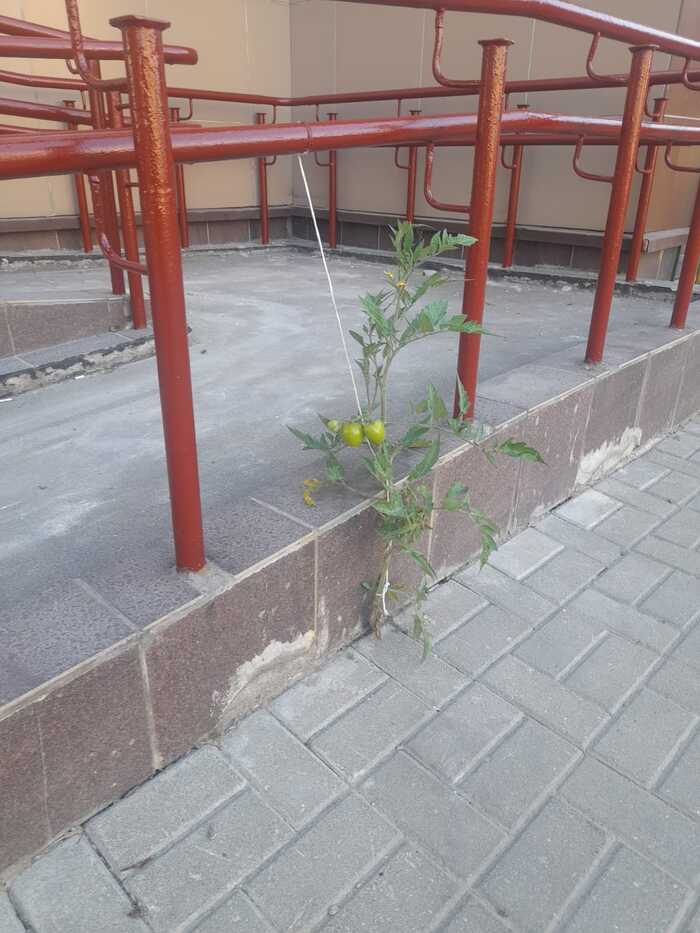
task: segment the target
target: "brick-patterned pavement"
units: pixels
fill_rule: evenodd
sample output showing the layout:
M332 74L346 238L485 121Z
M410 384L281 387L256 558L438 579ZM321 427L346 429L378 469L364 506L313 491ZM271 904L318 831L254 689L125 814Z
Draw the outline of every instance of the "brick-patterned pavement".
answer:
M399 618L380 643L366 638L227 732L220 747L202 747L87 823L83 832L61 842L20 875L0 897L0 933L120 933L322 931L329 933L526 933L700 933L700 417L504 545L484 571L468 568L434 590L428 604L435 636L434 654L423 665Z

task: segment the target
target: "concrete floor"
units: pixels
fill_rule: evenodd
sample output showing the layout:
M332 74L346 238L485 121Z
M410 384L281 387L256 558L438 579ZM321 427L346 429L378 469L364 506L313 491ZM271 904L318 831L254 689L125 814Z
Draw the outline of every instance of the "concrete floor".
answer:
M700 417L506 543L481 574L469 567L432 591L426 605L436 642L427 662L405 631L411 624L411 611L387 627L382 641L365 637L231 729L220 742L197 749L96 816L38 858L0 893L0 929L9 933L128 933L312 933L698 933L700 929L700 551Z
M152 359L19 396L0 405L0 703L14 697L195 597L196 591L172 570L170 522L155 363ZM230 573L243 570L355 502L338 495L310 513L300 501L300 480L313 473L313 458L301 450L284 425L314 429L317 411L342 417L353 413L350 383L318 256L290 249L189 254L185 260L193 375L208 556ZM499 422L517 410L500 393L504 375L533 361L568 369L582 356L593 297L589 290L506 279L489 285L487 323L495 335L484 340L480 384L493 380L494 391L480 403L484 420ZM8 265L0 269L0 294L5 298L60 298L104 290L106 274L103 263ZM398 419L430 380L449 398L454 380L456 342L452 334L434 339L428 354L424 345L409 349L394 371L393 415ZM655 298L616 298L611 347L622 333L625 345L641 341L645 349L668 338L669 303ZM357 295L382 286L382 266L349 257L333 257L331 266L346 327L358 324ZM462 276L452 272L442 292L459 311Z

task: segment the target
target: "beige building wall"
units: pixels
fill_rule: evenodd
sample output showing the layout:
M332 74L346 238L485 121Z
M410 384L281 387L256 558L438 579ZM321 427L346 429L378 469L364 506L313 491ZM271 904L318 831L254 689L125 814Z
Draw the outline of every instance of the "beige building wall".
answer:
M362 6L329 0L307 0L291 7L292 85L294 95L309 94L321 88L339 92L376 88L435 85L431 71L434 13L427 11ZM591 37L555 26L513 17L450 13L446 15L444 73L457 79L478 78L480 71L480 38L506 37L514 42L509 52L508 76L511 80L583 74ZM519 223L532 226L600 230L604 227L610 186L580 179L573 173L569 148L530 149L525 156ZM406 174L393 167L393 152L377 150L339 153L339 205L341 209L401 214L405 201ZM581 5L669 31L682 31L700 38L700 4L695 0L587 0ZM543 111L606 116L622 113L624 90L604 90L532 94L528 103ZM662 172L649 229L685 226L689 219L695 182L691 177ZM450 149L436 154L433 190L438 199L461 203L469 198L472 161L470 150ZM602 41L595 65L598 73L627 71L630 54L623 44ZM584 153L584 166L595 173L610 174L614 164L614 149L592 149ZM426 113L476 110L475 97L425 101L421 108ZM700 117L700 93L673 91L671 112ZM369 105L341 105L340 119L362 114L391 115L396 111L394 103ZM509 174L500 170L496 203L496 221L505 217ZM326 205L325 175L311 166L314 196L319 204ZM419 193L416 212L421 216L437 216ZM655 55L654 70L670 68L669 55ZM631 230L638 178L626 226ZM295 181L295 201L302 204L303 192ZM527 99L521 95L512 97L511 107ZM404 110L421 106L421 102L404 105Z
M288 96L291 89L290 32L288 0L205 0L200 4L187 0L81 0L81 20L84 33L106 39L119 38L119 33L107 24L110 18L126 12L145 14L170 21L173 27L165 33L166 42L194 46L200 53L197 66L168 66L168 80L172 85ZM239 161L185 167L189 208L251 207L257 203L256 178L252 161ZM28 217L72 214L76 212L70 179L63 176L44 179L0 182L0 217ZM3 14L66 29L64 0L3 0ZM254 106L196 102L194 119L203 124L246 124L254 121ZM281 160L269 172L270 203L284 205L291 203L291 161ZM31 73L69 76L64 62L0 59L0 68ZM78 99L78 95L59 91L34 90L0 83L0 96L60 104L64 96ZM104 74L119 74L120 63L104 63ZM0 117L2 123L25 123L12 117ZM36 126L53 126L36 122Z
M81 11L85 33L110 39L109 17L128 11L169 19L173 24L165 40L197 47L201 57L197 67L169 67L168 78L172 84L277 95L320 93L435 84L431 72L433 13L321 0L206 0L201 4L180 0L82 0ZM479 77L480 66L479 38L503 36L512 40L508 72L511 79L583 73L590 37L549 25L512 17L447 14L444 70L457 78ZM525 226L602 230L610 187L576 178L571 167L571 150L537 148L526 153L519 220ZM339 206L346 211L403 214L406 174L395 168L390 149L339 153ZM186 167L189 209L255 206L257 199L255 169L251 161ZM1 182L0 218L50 216L76 213L70 178ZM587 0L587 6L663 29L700 37L700 1L688 0ZM652 230L687 226L696 180L661 168L649 224ZM532 107L555 112L607 115L620 113L624 94L618 89L531 95ZM466 201L469 196L472 161L468 149L440 150L436 158L434 193L443 200ZM303 193L294 160L282 158L269 172L270 204L303 203ZM65 28L64 0L4 0L3 13ZM197 102L194 119L207 125L253 122L255 107ZM603 42L595 65L599 72L627 70L630 55L621 43ZM676 87L671 93L670 113L700 117L700 95ZM0 67L33 73L68 74L62 62L0 60ZM392 115L394 103L338 106L340 118ZM423 112L474 111L475 97L425 101ZM0 95L59 103L66 94L1 85ZM592 149L584 154L585 167L595 172L610 173L615 150ZM326 206L326 173L306 159L316 204ZM505 216L508 174L500 171L496 204L496 221ZM420 216L436 215L419 192L417 210ZM293 119L315 119L312 108L295 110ZM655 69L669 67L668 56L656 55ZM106 73L118 73L118 63L105 66ZM513 97L512 107L525 98Z

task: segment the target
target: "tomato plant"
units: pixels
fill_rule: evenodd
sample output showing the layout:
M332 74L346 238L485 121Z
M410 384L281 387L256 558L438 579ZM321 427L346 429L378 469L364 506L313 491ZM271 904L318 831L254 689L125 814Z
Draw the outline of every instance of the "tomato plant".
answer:
M372 592L371 623L375 636L380 637L382 623L389 614L388 605L401 599L401 587L391 581L394 558L406 554L420 569L422 577L415 594L414 636L422 640L426 656L430 649L430 635L422 607L435 572L419 547L436 511L460 512L477 525L480 533L482 566L496 547L497 527L473 504L468 486L458 482L452 485L441 502L435 502L426 478L440 457L442 434L447 430L465 441L484 441L479 427L466 417L470 404L462 385L458 385L458 415L453 418L435 386L428 384L424 398L413 406L411 424L396 437L388 437L387 426L390 371L397 354L411 344L443 332L481 334L484 330L461 314L449 314L447 300L422 301L428 293L446 281L440 272L423 273L420 268L424 263L458 247L469 247L475 239L442 231L424 240L413 225L404 221L392 233L396 268L385 273L387 284L382 291L359 298L365 319L360 331L349 331L360 350L356 362L363 379L365 400L358 419L341 422L320 417L325 429L318 437L290 427L305 449L320 451L325 455L325 476L304 481L304 500L309 507L315 506L314 494L325 484L340 484L370 501L379 518L379 532L385 548L378 578L365 584ZM346 480L345 466L339 457L346 448L364 448L362 460L373 488L369 493L353 488ZM523 443L512 440L478 444L488 460L501 455L543 462L537 451ZM406 477L397 477L397 457L412 453L415 463Z

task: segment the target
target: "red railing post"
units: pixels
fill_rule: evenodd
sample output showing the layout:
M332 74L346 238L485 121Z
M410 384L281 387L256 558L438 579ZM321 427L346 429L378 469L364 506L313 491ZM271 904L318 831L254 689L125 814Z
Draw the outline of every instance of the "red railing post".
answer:
M337 151L331 150L328 155L329 181L329 213L328 218L329 226L328 233L329 245L331 249L337 248ZM327 115L329 122L336 122L338 114L330 111Z
M185 303L178 221L175 203L176 180L169 125L168 105L163 56L162 32L169 24L139 16L126 16L112 19L111 24L122 31L124 44L132 123L139 177L144 234L150 286L152 314L170 491L177 569L196 571L205 566L205 558Z
M632 60L608 213L596 293L590 326L586 356L586 363L596 364L602 362L616 279L623 243L625 219L638 152L642 118L647 97L651 64L654 50L653 46L640 46L631 48Z
M267 176L267 163L266 158L257 158L258 184L258 189L260 213L261 244L268 245L270 240L269 227L269 210ZM266 120L266 112L258 112L255 114L256 124L265 124Z
M628 257L626 277L627 282L633 283L637 281L652 193L658 153L658 146L651 145L646 148L646 154L642 176L633 236ZM654 101L653 122L662 122L669 98L662 97Z
M119 169L115 171L125 254L128 261L138 263L140 258L139 253L138 237L129 169ZM147 325L147 321L143 287L141 275L135 272L127 272L128 276L132 322L135 329L144 329ZM124 122L120 105L120 93L108 91L107 100L110 125L115 129L124 129Z
M515 245L517 217L518 213L524 150L522 145L513 145L513 160L511 166L506 166L511 172L511 176L504 242L504 251L502 267L506 269L512 267ZM529 104L519 104L517 109L524 110L529 109ZM505 166L505 156L502 161Z
M415 219L415 209L417 182L418 147L414 146L408 147L408 166L407 189L406 216L408 222L413 223ZM414 109L409 111L411 116L417 116L421 114L421 110Z
M73 176L74 186L78 211L82 244L84 252L89 253L92 251L92 237L87 196L84 177L82 173L75 173ZM71 109L75 109L75 101L71 100L64 100L63 105ZM72 130L78 130L77 124L69 124L68 128Z
M101 199L104 215L102 219L102 224L112 247L116 254L121 254L120 233L114 191L113 179L111 170L97 173L101 190ZM106 114L102 92L94 89L89 89L88 94L94 129L103 129L107 127ZM123 270L111 262L109 268L113 294L124 295L126 290ZM90 71L97 80L101 79L101 70L99 61L90 61Z
M495 185L498 160L508 47L512 44L508 39L493 39L479 42L483 49L477 128L474 155L470 233L477 241L468 251L465 266L465 277L463 301L463 313L470 320L480 324L483 319L494 208ZM480 349L480 334L460 334L457 370L458 378L469 396L468 418L473 416L477 385ZM454 410L459 413L457 397Z
M676 295L670 326L675 329L681 330L685 328L690 303L692 299L698 268L700 264L700 181L699 183L693 213Z
M180 236L181 246L185 248L189 247L190 243L187 207L185 178L184 173L184 166L181 164L176 164L177 203L178 219L180 231ZM180 111L178 107L171 107L169 111L171 123L176 124L180 122Z

